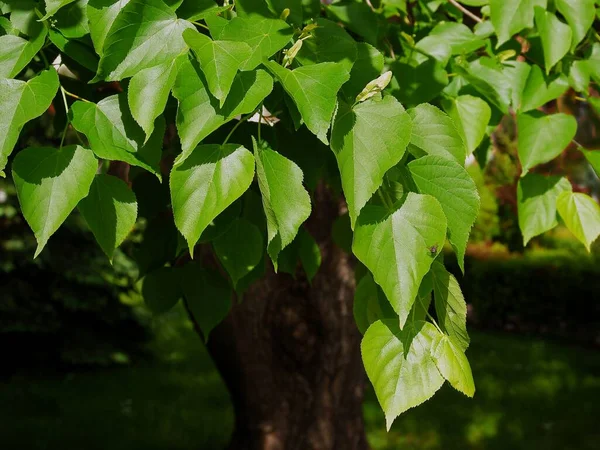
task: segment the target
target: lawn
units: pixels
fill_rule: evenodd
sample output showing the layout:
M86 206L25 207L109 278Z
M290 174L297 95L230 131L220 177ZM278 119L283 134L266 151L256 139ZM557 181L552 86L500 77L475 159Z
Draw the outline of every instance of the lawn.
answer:
M138 450L220 449L224 447L234 423L226 392L207 355L193 333L185 324L179 310L167 316L156 321L158 336L153 346L162 359L153 363L94 371L65 374L18 375L0 384L0 436L3 448L35 449ZM600 441L600 352L547 342L538 339L478 332L473 332L468 356L472 364L477 387L476 399L472 400L445 386L432 400L400 417L389 434L385 432L383 417L373 393L369 391L364 408L370 442L374 450L433 449L511 449L578 450L597 449Z

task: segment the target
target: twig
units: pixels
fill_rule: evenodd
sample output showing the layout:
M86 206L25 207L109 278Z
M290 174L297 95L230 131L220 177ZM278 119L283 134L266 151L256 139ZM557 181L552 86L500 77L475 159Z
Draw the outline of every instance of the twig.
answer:
M456 1L457 0L448 0L448 2L454 6L466 15L475 21L479 23L484 22L481 18L474 14Z
M245 122L251 117L255 114L253 112L249 114L239 119L239 120L232 129L227 136L224 141L222 145L225 145L236 130L241 124Z

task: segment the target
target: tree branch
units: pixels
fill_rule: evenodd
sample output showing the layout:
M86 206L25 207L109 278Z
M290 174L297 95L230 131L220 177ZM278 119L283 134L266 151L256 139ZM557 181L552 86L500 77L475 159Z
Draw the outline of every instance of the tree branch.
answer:
M448 2L454 6L466 15L475 21L479 23L481 23L483 20L460 4L455 0L448 0Z

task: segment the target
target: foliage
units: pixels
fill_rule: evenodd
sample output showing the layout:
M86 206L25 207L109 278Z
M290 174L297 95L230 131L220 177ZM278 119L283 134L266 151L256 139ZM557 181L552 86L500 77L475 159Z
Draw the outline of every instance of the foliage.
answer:
M5 112L1 118L0 171L9 161L23 214L36 235L38 256L59 227L77 206L109 259L139 216L149 223L137 258L145 276L142 291L152 309L165 312L183 298L205 335L225 316L235 290L240 293L262 275L265 260L270 259L275 269L288 270L299 260L311 278L321 259L311 236L301 227L313 208L310 192L320 183L342 188L348 205L353 253L365 265L393 308L357 308L357 312L379 311L357 322L369 325L362 342L363 360L390 426L397 415L429 398L446 381L470 397L475 390L465 352L467 344L463 296L438 255L448 239L462 268L468 235L481 207L476 185L463 166L472 152L483 165L494 132L503 116L515 116L521 167L519 221L526 241L556 225L556 210L568 228L589 248L600 232L600 209L591 197L569 190L569 180L545 178L538 167L555 159L577 134L577 119L563 112L551 113L537 109L561 96L569 87L588 98L590 80L600 82L600 44L591 26L596 9L593 1L510 0L426 2L341 0L337 2L242 0L236 2L139 0L2 0L0 50L0 102ZM35 145L13 152L22 128L48 110L59 129L54 147ZM239 233L242 225L253 238L236 251L219 238ZM439 324L428 311L432 293ZM340 171L328 170L332 153Z

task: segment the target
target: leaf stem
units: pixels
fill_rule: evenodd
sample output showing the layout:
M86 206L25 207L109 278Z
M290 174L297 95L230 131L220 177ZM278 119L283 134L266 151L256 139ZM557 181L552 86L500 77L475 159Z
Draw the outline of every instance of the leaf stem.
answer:
M261 101L261 104L259 108L259 112L258 131L258 141L260 144L261 140L261 126L263 118L262 112L263 110L263 104Z
M63 131L60 144L60 148L62 149L66 135L70 122L69 116L68 113L69 109L68 104L66 97L66 90L61 86L60 88L63 100L64 108L65 106L66 123L65 127Z
M384 205L391 211L393 208L393 207L386 195L385 196L382 190L383 189L378 189L378 194Z
M91 103L93 103L92 102L88 100L70 92L66 90L61 86L61 89L63 93L63 95L65 94L71 97L84 102Z
M196 21L192 21L192 23L200 27L205 28L205 29L210 31L209 27L201 23Z
M448 2L454 6L466 15L475 21L479 23L484 22L481 18L474 14L456 1L457 0L448 0Z
M253 112L249 114L239 119L239 120L232 129L227 136L224 141L222 145L228 144L227 143L232 135L241 124L245 122L251 117L255 114Z
M427 308L425 308L425 305L424 305L420 295L417 295L419 302L423 308L425 312L427 317L431 320L433 324L438 330L441 334L445 334L441 329L437 323L437 321L432 317Z

